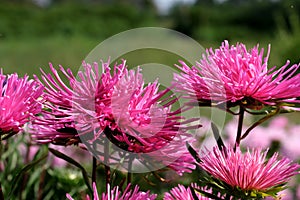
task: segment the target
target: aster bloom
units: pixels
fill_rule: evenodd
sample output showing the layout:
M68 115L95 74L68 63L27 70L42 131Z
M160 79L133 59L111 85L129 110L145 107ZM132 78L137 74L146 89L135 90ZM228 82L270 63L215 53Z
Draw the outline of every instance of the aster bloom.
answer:
M300 74L294 75L299 68L299 64L290 66L288 62L278 70L274 67L268 70L268 61L270 50L270 45L268 51L267 56L263 58L264 49L260 50L258 45L248 51L245 45L239 43L235 46L230 46L228 41L224 41L219 49L207 49L201 60L194 66L190 68L183 61L181 66L176 66L181 70L181 74L175 74L174 81L178 91L183 93L188 98L192 99L192 102L202 105L212 105L222 106L219 104L226 104L229 108L237 105L256 110L261 109L264 105L268 105L272 106L287 103L293 103L297 104L300 102L296 98L300 96ZM282 108L292 108L290 106Z
M17 133L22 130L24 124L41 111L41 104L43 100L42 96L43 92L43 86L37 82L33 80L29 80L29 78L26 74L24 77L20 77L16 74L4 75L1 68L0 77L0 90L1 94L0 99L0 118L1 116L0 125L0 131L1 139L5 139Z
M101 197L101 200L132 200L130 199L139 200L155 200L157 195L155 194L150 194L150 191L145 192L141 191L139 191L139 187L140 186L136 185L133 190L129 188L132 186L129 184L123 192L121 192L118 186L115 187L111 189L109 184L108 187L108 191L107 193L103 193ZM94 199L92 200L100 200L95 183L93 183L93 189L94 195L93 193ZM66 197L70 200L75 200L68 194L66 194ZM88 200L92 199L88 196L85 198Z
M113 86L120 76L125 68L125 62L119 65L115 65L113 73L111 76L111 70L108 63L102 63L103 73L101 74L98 69L98 63L94 63L93 65L83 62L83 69L79 71L77 77L75 77L70 69L65 70L61 65L60 70L68 81L68 84L64 83L57 70L50 63L50 67L52 74L46 74L43 70L41 80L37 79L38 80L45 85L45 95L46 101L44 105L43 115L39 117L32 124L33 136L38 143L52 143L62 145L80 144L80 136L85 135L90 139L98 135L100 125L95 112L95 103L97 103L96 91L98 91L98 98L109 97L113 89ZM109 98L104 104L98 105L104 107L103 111L106 109L106 105L110 103ZM98 88L99 84L103 86L102 88Z
M221 151L218 147L214 147L213 150L201 158L202 162L198 165L203 169L216 178L224 182L233 188L240 190L245 194L253 195L255 194L259 194L263 196L274 196L279 191L284 189L283 185L287 183L291 177L299 173L300 164L293 164L288 158L279 159L277 153L267 160L267 151L262 151L258 149L249 150L243 154L238 148L235 153L232 148L223 148Z

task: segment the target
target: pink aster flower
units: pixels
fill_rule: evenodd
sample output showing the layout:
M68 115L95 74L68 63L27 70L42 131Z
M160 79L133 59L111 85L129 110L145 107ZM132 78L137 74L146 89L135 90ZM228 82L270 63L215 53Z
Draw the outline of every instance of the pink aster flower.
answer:
M267 151L262 151L257 149L249 150L243 154L238 148L235 153L232 148L228 148L220 150L216 146L213 150L201 158L202 162L198 165L214 177L226 183L234 188L238 188L246 192L252 191L253 192L268 192L269 189L273 189L276 187L280 188L281 184L287 183L291 177L299 173L298 171L300 166L299 164L292 164L290 160L286 158L280 159L278 157L278 153L276 153L270 158L266 160Z
M157 195L155 194L150 194L150 191L145 192L139 191L139 186L136 185L133 190L129 188L132 186L129 184L123 192L121 192L118 186L117 186L112 189L111 189L109 184L108 186L108 191L107 193L103 193L101 197L102 197L101 200L133 200L131 199L138 200L155 200ZM100 200L95 183L93 183L94 197L94 199L92 200ZM70 200L75 200L68 194L66 194L66 197ZM90 200L91 199L88 195L86 198L86 200Z
M91 65L83 62L83 70L79 71L77 77L75 77L70 69L66 70L60 65L60 70L68 81L67 85L60 76L57 70L50 64L50 67L52 74L46 74L43 70L40 82L45 85L45 93L46 101L44 105L43 115L39 117L32 124L33 136L38 143L52 143L62 145L80 144L80 136L85 135L90 139L95 137L103 130L100 130L100 126L95 109L96 105L103 108L104 115L111 115L111 113L106 111L106 109L111 110L108 106L110 103L110 97L113 90L113 87L125 69L125 61L122 64L113 66L115 67L112 75L109 63L102 63L103 73L101 74L98 69L98 62ZM102 102L98 104L98 99L104 99Z
M0 118L1 116L0 125L0 134L3 140L17 133L23 129L23 125L29 121L33 116L41 112L41 107L43 90L43 86L37 82L33 80L29 80L27 75L21 78L16 74L4 75L1 68L0 77L0 93L1 91L0 100Z
M300 96L300 75L294 75L299 68L299 65L288 66L289 62L276 71L276 66L268 70L268 61L270 50L270 45L266 57L263 57L263 49L260 51L258 45L248 51L245 45L239 43L235 46L230 46L228 41L224 41L219 49L210 49L206 50L206 55L203 55L202 59L191 68L181 61L182 66L177 66L181 71L180 75L176 74L174 78L177 90L183 93L186 97L191 98L194 103L198 102L205 105L210 103L221 104L226 103L229 108L237 105L241 105L247 108L256 109L260 109L264 105L275 105L282 102L289 103L300 103L296 98Z

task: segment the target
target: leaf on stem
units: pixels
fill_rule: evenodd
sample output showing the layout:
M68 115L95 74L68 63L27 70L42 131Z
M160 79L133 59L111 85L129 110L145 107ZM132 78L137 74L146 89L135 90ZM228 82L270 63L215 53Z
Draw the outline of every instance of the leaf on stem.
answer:
M89 183L88 173L86 171L83 166L73 159L66 155L54 149L50 148L49 147L49 151L54 155L57 157L62 159L71 164L75 166L81 170L84 181L91 193L93 193L93 191L91 185Z

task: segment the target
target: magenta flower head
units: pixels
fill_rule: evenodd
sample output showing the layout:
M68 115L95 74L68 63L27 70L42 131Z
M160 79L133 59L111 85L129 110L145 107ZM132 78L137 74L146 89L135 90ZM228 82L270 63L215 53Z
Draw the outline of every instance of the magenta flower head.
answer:
M183 62L181 62L182 66L177 66L181 71L180 75L175 74L175 83L178 91L182 92L187 97L193 99L193 103L199 103L199 105L213 105L220 106L225 104L228 108L238 105L255 110L259 110L265 105L281 105L285 103L300 103L296 98L300 96L300 74L294 75L299 68L299 65L293 65L289 67L289 61L278 70L274 67L268 70L268 61L270 50L270 45L266 57L263 57L263 49L260 51L258 45L248 51L245 45L239 43L235 46L230 46L228 41L224 41L219 49L210 49L206 50L206 54L202 58L196 65L190 68Z
M98 90L101 96L99 98L111 96L114 84L118 79L125 68L125 63L123 62L122 64L114 66L114 71L112 75L109 63L102 63L103 73L99 72L98 67L98 62L91 65L83 62L83 70L78 72L78 76L76 78L70 69L65 70L61 65L60 70L69 83L65 83L60 76L57 70L50 64L50 67L52 74L46 74L43 70L41 80L35 78L45 85L45 95L46 101L44 105L43 115L39 117L34 121L32 126L33 138L40 143L51 143L61 145L69 145L81 143L80 136L87 135L92 138L98 135L100 125L95 110L95 97ZM107 100L104 105L100 104L105 108L103 110L109 109L106 105L110 104L110 100ZM102 88L98 88L99 83L104 86ZM91 132L93 133L91 137Z
M237 148L236 152L231 148L223 148L221 151L218 147L214 147L213 150L201 158L200 167L209 173L215 178L224 182L233 189L230 193L235 193L232 191L240 191L247 197L258 197L276 196L276 193L284 189L284 185L289 181L292 176L299 174L300 165L295 163L293 164L288 158L278 159L278 152L268 159L266 159L267 151L262 151L257 149L249 150L245 153L243 153Z
M150 194L150 191L145 192L139 191L139 186L136 185L133 190L129 188L132 186L129 183L123 192L121 192L118 186L117 186L112 189L111 189L109 184L108 186L108 191L107 193L103 193L101 197L101 200L146 200L155 200L157 196L156 194ZM100 200L95 183L93 183L93 187L94 193L93 192L94 199L92 200ZM69 195L71 194L66 194L66 197L70 200L75 200ZM87 200L91 200L91 199L88 195L86 198Z
M43 86L37 82L33 80L29 80L27 75L21 78L16 74L4 75L1 68L0 77L0 114L1 118L0 123L0 133L1 139L5 139L17 133L22 130L24 124L26 123L37 114L41 112L43 97L42 99L43 90Z

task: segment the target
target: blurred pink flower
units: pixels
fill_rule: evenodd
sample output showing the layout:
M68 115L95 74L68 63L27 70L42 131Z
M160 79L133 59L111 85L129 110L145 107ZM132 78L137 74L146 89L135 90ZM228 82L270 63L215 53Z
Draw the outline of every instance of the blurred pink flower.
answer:
M175 74L174 81L178 91L182 92L185 96L201 103L208 103L213 102L219 104L226 103L229 108L237 105L241 105L247 108L256 109L260 109L264 105L274 105L280 102L287 102L300 103L296 98L300 96L300 74L295 75L295 72L299 69L299 65L293 65L289 67L289 62L276 71L276 67L269 69L267 65L270 51L270 46L266 58L263 58L263 48L260 52L258 45L248 51L245 45L237 43L237 46L230 46L228 41L224 41L219 49L209 49L203 57L196 65L191 68L181 61L182 66L177 66L181 71L181 75Z
M285 140L287 136L287 132L286 128L287 124L287 118L282 116L278 116L278 117L272 119L267 126L258 126L254 129L253 129L249 135L249 136L242 140L241 145L241 146L245 147L254 148L260 148L265 149L271 146L272 142L279 141L283 141ZM232 145L234 145L235 141L236 134L236 130L238 123L237 119L233 119L226 124L225 129L227 137L227 142ZM243 132L247 131L245 126L244 125L242 131ZM252 119L248 119L246 114L245 119L249 121Z
M262 151L257 149L249 150L243 154L238 148L235 153L232 148L227 148L220 151L217 146L214 149L205 156L201 157L202 163L198 164L205 170L213 176L218 179L225 182L233 187L237 187L244 191L250 191L267 192L268 190L285 183L288 182L291 177L299 173L298 171L300 167L300 164L292 164L288 158L279 159L276 152L270 159L266 160L267 151Z
M276 198L270 197L263 198L266 200L294 200L293 195L291 191L292 190L286 189L284 190L279 192Z
M106 193L103 193L101 197L101 200L146 200L155 200L157 195L155 194L150 194L150 191L145 192L139 191L139 186L136 185L133 190L130 189L131 185L129 184L123 192L120 191L118 186L116 186L112 190L108 184L108 190L110 190ZM92 200L100 200L95 183L93 183L94 197L94 199ZM70 200L75 200L69 195L71 194L66 194L66 197ZM86 200L90 200L91 198L88 196L87 195Z
M300 158L300 150L299 146L300 142L300 133L299 135L300 129L300 125L290 124L291 125L287 126L285 130L286 138L282 140L280 140L281 144L281 148L282 154L292 159L299 160ZM271 130L271 127L270 128Z
M0 99L0 134L3 140L4 139L12 135L17 133L23 129L23 125L33 118L36 114L40 113L42 108L41 104L43 100L42 96L43 92L43 86L37 82L33 80L29 80L27 75L21 78L19 78L17 74L4 75L1 68L0 77L0 90L1 94Z
M259 126L252 130L249 136L242 140L241 145L243 147L256 148L260 148L264 149L269 148L272 144L272 142L279 142L279 149L281 154L293 160L299 160L300 156L300 150L299 146L300 142L300 126L292 122L286 117L282 116L278 116L272 119L271 119L269 123L264 126ZM234 145L236 134L236 128L238 123L236 119L233 119L226 124L225 128L226 136L226 140L228 144ZM243 132L246 132L246 127L243 127ZM246 121L249 120L246 114Z

